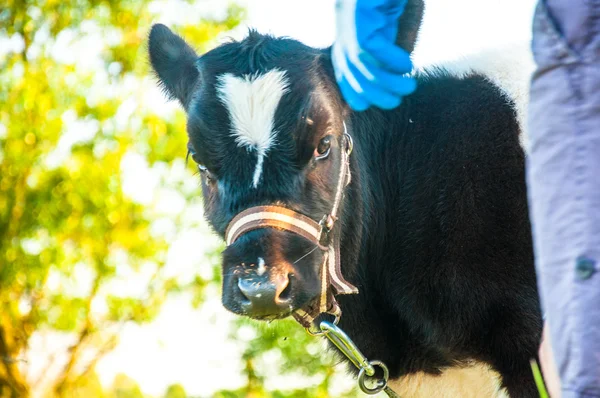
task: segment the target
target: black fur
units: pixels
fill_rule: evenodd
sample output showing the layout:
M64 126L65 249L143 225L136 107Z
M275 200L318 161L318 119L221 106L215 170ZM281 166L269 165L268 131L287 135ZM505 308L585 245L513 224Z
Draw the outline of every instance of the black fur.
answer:
M408 1L402 14L398 21L398 31L396 40L396 44L411 54L414 50L425 8L424 2L421 0L413 0Z
M161 24L155 24L152 28L149 37L149 50L150 60L153 68L157 74L165 93L172 99L178 99L186 110L195 86L195 83L199 77L199 73L194 63L198 56L193 49L185 43L183 39L173 33L165 26Z
M433 372L469 358L490 362L502 375L512 397L536 396L528 360L535 357L540 337L541 324L533 261L524 172L524 155L518 140L519 129L513 109L498 89L478 75L459 80L440 73L419 77L419 91L406 99L398 110L389 113L373 111L351 117L357 149L355 175L360 182L353 185L353 196L362 198L362 251L355 261L358 272L350 281L359 283L360 295L339 297L344 313L340 324L360 345L368 357L381 358L395 375L422 370ZM350 205L344 208L353 210L343 220L357 219L356 206ZM345 227L347 240L354 229ZM344 258L344 266L352 261Z
M334 81L328 50L314 50L293 40L274 38L253 32L243 41L224 44L199 58L180 60L179 69L152 49L161 48L161 41L179 42L162 31L159 38L150 37L151 61L168 92L187 104L189 139L197 161L206 165L212 175L203 177L203 192L207 219L221 237L233 216L252 206L274 203L294 209L317 220L331 208L339 162L339 145L344 119L356 144L351 159L352 179L342 206L342 269L348 280L359 288L359 295L338 297L343 311L340 325L368 358L385 361L393 378L417 371L439 373L443 368L474 359L489 363L501 373L503 383L512 397L537 397L528 361L536 356L542 325L536 288L524 172L524 154L519 144L519 128L513 106L497 87L481 76L452 77L440 69L418 76L418 90L393 111L351 112L342 101ZM264 73L274 68L286 71L291 91L283 97L275 115L277 142L266 159L260 188L251 188L252 172L257 153L237 146L231 137L229 115L215 93L216 77L227 72L238 76ZM267 258L268 274L289 273L294 309L302 307L317 295L322 254L318 251L294 263L311 248L300 238L284 231L265 229L249 232L225 250L223 257L223 305L242 315L237 280L254 271L246 266L260 256ZM317 161L312 154L321 137L334 136L330 158ZM415 1L414 37L405 44L410 51L414 45L423 5ZM192 72L191 65L197 65L201 73ZM288 316L287 311L273 317Z

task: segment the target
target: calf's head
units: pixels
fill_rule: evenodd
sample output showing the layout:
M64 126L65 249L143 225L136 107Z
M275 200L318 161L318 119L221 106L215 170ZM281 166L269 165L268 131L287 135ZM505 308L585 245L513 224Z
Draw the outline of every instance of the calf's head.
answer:
M181 103L187 114L188 151L200 170L206 219L217 233L224 237L228 226L237 214L255 206L275 205L295 211L317 221L330 212L334 202L344 143L343 106L332 78L326 53L305 46L294 40L278 39L252 32L243 41L226 43L199 57L184 41L163 25L155 25L150 33L149 48L151 63L165 92ZM268 227L248 231L225 249L222 256L223 303L226 308L236 313L259 319L271 319L285 317L315 299L321 291L320 269L324 260L324 251L308 239L283 229Z

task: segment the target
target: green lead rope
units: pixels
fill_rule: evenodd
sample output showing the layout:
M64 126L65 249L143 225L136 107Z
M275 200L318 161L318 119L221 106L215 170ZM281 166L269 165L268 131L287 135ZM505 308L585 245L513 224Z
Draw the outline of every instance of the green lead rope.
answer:
M540 398L549 398L549 395L546 389L540 369L536 360L532 359L530 362L535 381L540 395Z

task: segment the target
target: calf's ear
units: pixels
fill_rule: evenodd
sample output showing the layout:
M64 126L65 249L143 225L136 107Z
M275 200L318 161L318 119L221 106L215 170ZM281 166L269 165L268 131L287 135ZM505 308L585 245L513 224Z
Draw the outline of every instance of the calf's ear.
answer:
M200 74L196 66L196 62L198 57L194 50L181 38L164 25L160 24L154 24L149 35L149 55L151 64L158 77L160 84L168 96L172 99L178 99L186 111Z
M405 6L404 11L398 20L398 31L395 43L409 53L412 53L415 47L420 29L422 23L425 5L423 0L408 0Z

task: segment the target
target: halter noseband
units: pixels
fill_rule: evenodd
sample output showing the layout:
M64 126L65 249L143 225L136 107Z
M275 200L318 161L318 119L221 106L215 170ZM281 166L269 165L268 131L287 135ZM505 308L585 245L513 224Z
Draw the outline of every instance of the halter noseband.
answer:
M319 297L304 308L296 310L293 315L295 319L305 327L309 328L316 317L322 313L329 313L339 318L341 311L334 294L358 294L358 289L344 278L341 272L340 261L340 244L341 232L339 227L334 230L340 205L343 197L344 189L351 181L349 157L353 149L353 142L344 122L343 147L341 151L341 163L334 202L331 212L324 215L320 221L316 222L311 218L289 209L279 206L256 206L243 211L233 218L228 226L225 234L227 246L231 245L242 235L252 230L269 227L288 231L301 236L310 241L324 252L324 260L321 266L321 288Z

